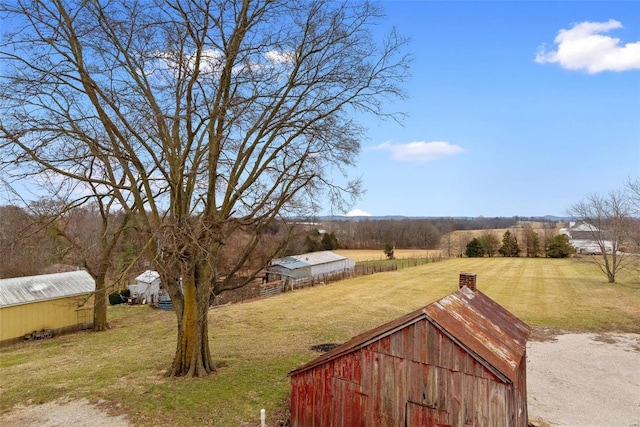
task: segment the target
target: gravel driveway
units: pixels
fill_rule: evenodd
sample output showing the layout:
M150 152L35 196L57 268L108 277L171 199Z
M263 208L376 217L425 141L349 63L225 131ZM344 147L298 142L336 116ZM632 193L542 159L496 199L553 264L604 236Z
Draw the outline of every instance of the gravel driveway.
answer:
M640 335L634 334L562 334L549 341L529 341L527 353L527 378L529 419L541 419L553 426L591 427L614 426L620 427L640 426Z

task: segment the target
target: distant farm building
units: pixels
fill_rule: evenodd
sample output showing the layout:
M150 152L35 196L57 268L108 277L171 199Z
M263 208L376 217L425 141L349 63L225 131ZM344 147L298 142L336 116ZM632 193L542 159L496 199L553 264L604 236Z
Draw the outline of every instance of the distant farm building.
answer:
M147 270L135 278L135 283L129 285L130 294L132 298L135 298L138 303L144 303L155 304L159 301L160 287L160 276L158 272L150 270Z
M93 278L85 271L70 272L6 279L0 279L0 344L8 343L24 339L27 334L31 334L37 331L44 331L48 334L56 334L91 328L93 324L93 317L95 282Z
M267 269L267 281L310 279L333 275L353 271L355 265L355 261L330 251L320 251L281 258L273 259Z
M596 227L586 222L570 222L570 226L560 230L560 234L564 234L568 236L571 245L575 248L577 253L582 254L602 254L603 248L607 254L613 252L613 236L609 233L600 230Z
M526 344L530 331L528 326L481 292L475 290L475 275L461 274L460 289L423 308L362 334L326 353L315 360L291 372L291 422L293 427L328 426L457 426L527 427L526 364Z

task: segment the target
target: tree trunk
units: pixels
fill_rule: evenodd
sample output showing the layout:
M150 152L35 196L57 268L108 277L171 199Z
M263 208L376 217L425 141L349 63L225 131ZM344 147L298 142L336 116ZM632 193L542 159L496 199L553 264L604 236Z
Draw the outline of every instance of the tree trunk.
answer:
M606 251L604 244L600 244L601 252L602 250L602 255L604 262L605 271L607 275L609 283L615 283L615 279L616 263L615 254L614 252L612 262L609 261L609 257Z
M182 278L182 284L178 283L172 286L170 290L178 325L178 333L176 351L169 376L178 376L199 377L206 376L216 370L211 360L208 337L208 314L210 283L193 272L191 275Z
M108 329L107 316L107 308L106 303L107 299L106 292L106 284L105 275L98 275L95 279L96 286L94 296L93 331L104 331Z

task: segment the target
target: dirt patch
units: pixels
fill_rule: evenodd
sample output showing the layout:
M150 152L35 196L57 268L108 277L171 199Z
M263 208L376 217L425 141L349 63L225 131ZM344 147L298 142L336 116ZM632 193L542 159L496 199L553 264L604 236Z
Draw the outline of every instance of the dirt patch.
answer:
M65 427L69 426L80 427L129 427L133 425L123 416L112 416L108 414L103 402L92 403L85 399L79 400L60 400L39 405L17 406L11 411L0 416L0 425L8 427Z
M326 352L330 351L339 346L339 344L333 343L325 343L321 344L315 345L311 347L311 350L322 353L326 353Z
M618 342L618 341L615 336L614 336L610 334L598 334L593 337L594 341L604 342L602 343L614 344Z
M640 426L640 335L632 334L563 334L555 336L555 341L529 341L527 353L527 373L528 407L530 419L540 419L552 426Z
M556 341L558 335L565 333L562 330L554 328L543 328L537 327L532 329L529 339L531 341L542 341L540 342L549 341Z

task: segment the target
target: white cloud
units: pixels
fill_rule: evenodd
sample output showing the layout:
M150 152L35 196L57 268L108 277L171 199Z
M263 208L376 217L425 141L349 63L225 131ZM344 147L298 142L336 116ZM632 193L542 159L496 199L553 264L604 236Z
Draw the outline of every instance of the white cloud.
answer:
M270 50L265 53L264 56L268 61L272 63L289 64L293 63L295 60L295 51L282 51Z
M410 162L426 162L435 160L444 157L461 153L465 150L459 146L450 144L446 142L435 141L431 142L416 141L405 144L394 144L390 142L386 142L371 149L388 151L392 153L392 158L399 161Z
M363 211L357 208L346 213L345 216L349 217L362 216L372 216L370 213Z
M225 58L221 51L214 49L205 49L201 52L200 67L201 71L209 73L220 73L223 69ZM189 64L191 69L195 69L196 60L196 56L194 53L189 60Z
M558 63L561 67L572 70L585 70L591 74L607 71L622 71L636 69L640 69L640 40L632 43L621 44L620 39L601 34L612 30L622 28L622 24L618 21L611 19L606 22L584 22L576 24L570 29L561 29L553 42L557 45L557 50L546 51L544 44L540 47L535 59L536 63Z
M282 51L270 50L262 55L266 62L247 62L233 66L233 72L237 74L243 71L258 70L266 68L273 68L278 65L285 66L292 64L295 60L295 51ZM223 53L217 49L203 49L200 53L199 64L200 72L210 74L217 74L221 72L225 64L226 59ZM180 63L168 52L160 52L156 55L164 66L175 73L180 67ZM194 53L184 59L183 66L190 70L195 70L197 57ZM147 74L151 74L154 70L146 70Z
M185 68L189 70L195 70L197 57L195 53L185 57L178 56L174 53L167 51L159 51L156 54L157 63L153 63L144 70L144 73L149 76L159 72L163 73L168 71L175 78L180 68ZM221 51L214 49L203 49L200 53L199 63L200 71L204 73L213 74L219 73L223 69L225 59Z

